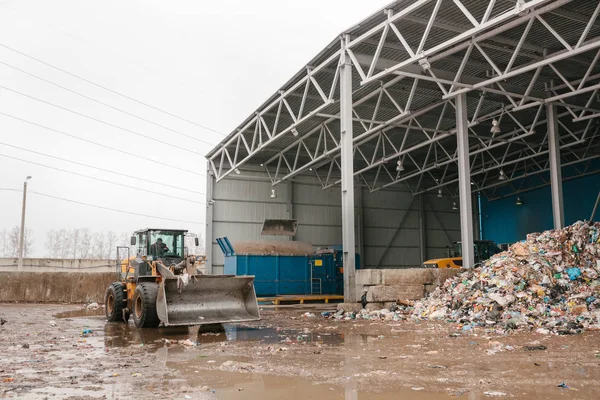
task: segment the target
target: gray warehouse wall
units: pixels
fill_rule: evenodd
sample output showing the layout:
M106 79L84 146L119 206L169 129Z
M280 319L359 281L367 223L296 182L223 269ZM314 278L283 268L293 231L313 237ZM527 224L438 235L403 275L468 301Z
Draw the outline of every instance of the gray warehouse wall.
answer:
M224 256L216 243L216 238L226 236L233 242L243 240L291 240L287 237L261 236L260 232L265 218L296 218L299 222L297 233L293 240L310 242L315 248L342 244L341 197L339 187L323 190L317 179L302 177L291 183L280 184L276 188L277 198L270 199L271 184L266 175L258 172L243 171L240 175L233 175L218 183L209 183L208 200L215 200L212 205L207 200L207 250L208 264L212 263L212 273L223 273ZM413 197L410 192L394 188L371 193L365 188L356 192L356 234L357 252L361 254L362 268L403 268L420 266L425 259L445 256L447 244L460 239L460 221L458 211L452 209L452 200L447 197L437 198L435 194Z

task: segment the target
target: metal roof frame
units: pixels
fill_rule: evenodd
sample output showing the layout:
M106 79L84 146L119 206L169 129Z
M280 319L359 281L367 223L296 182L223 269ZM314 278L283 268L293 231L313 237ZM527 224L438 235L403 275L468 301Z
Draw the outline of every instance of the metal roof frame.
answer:
M342 60L348 58L352 64L354 177L373 192L398 184L404 184L415 194L441 189L456 197L458 178L455 111L457 96L466 94L472 189L495 199L495 188L500 185L513 186L515 194L527 189L516 185L523 177L548 171L549 148L545 114L549 104L556 105L562 165L587 165L580 168L581 174L589 174L590 161L600 158L599 118L600 65L600 0L398 0L343 33L340 39L335 40L207 155L211 171L218 182L246 164L263 167L274 185L302 174L314 174L325 188L340 184L340 100L339 83ZM490 132L494 119L500 122L501 132ZM396 171L397 162L402 162L403 171ZM498 182L499 170L507 179Z

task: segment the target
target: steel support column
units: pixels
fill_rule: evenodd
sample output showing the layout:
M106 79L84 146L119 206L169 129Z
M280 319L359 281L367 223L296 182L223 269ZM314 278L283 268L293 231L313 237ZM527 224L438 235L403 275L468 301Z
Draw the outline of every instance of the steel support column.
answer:
M344 51L342 52L340 78L340 112L341 134L340 144L341 154L341 184L342 206L342 232L344 279L344 302L356 302L355 261L354 187L353 160L353 141L352 70L352 63L346 52L345 47L350 37L346 35L343 40Z
M547 126L550 168L552 208L553 212L554 229L562 229L564 225L563 193L562 195L562 178L560 156L560 137L558 129L558 122L556 112L556 107L553 103L546 106L547 114Z
M364 221L363 191L359 184L356 193L356 223L357 227L356 238L356 246L358 250L358 254L360 255L360 265L354 266L360 268L364 268L364 261L365 257L364 248L364 234L365 230ZM358 184L358 181L354 182Z
M471 185L468 134L467 100L465 94L457 95L456 108L456 116L458 164L460 207L460 216L461 238L463 262L463 267L471 269L474 265L473 225Z
M294 217L293 206L293 184L292 180L288 180L285 185L286 191L286 218L289 219L293 219ZM291 241L295 240L295 236L292 236L287 239Z
M207 274L212 274L213 270L212 266L213 264L213 213L214 201L213 197L214 183L214 175L211 169L210 161L207 161L206 188L206 212L205 249L206 261L205 268Z
M424 194L420 194L418 197L418 202L419 224L419 245L421 262L427 261L427 247L426 228L426 224L424 206Z

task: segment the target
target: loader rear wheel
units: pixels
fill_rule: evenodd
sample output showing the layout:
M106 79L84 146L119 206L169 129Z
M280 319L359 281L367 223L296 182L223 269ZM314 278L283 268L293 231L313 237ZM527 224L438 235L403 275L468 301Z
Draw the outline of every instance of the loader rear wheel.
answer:
M138 284L134 292L132 304L132 314L135 325L139 328L154 327L158 327L160 321L157 314L156 306L156 302L159 286L157 283L151 282L143 282Z
M123 322L127 323L128 317L126 319L123 311L126 307L126 287L120 282L113 282L107 289L105 296L105 311L108 322Z

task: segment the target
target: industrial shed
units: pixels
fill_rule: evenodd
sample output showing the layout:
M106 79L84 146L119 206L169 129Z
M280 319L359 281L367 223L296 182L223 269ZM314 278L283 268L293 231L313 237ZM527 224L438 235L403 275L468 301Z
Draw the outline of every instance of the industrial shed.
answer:
M473 265L473 239L520 240L528 231L552 228L586 217L592 210L600 185L599 91L600 87L600 0L397 0L340 34L207 155L207 267L215 274L223 271L223 257L214 239L223 235L235 240L259 240L264 218L296 218L300 224L294 240L308 241L316 247L343 244L345 289L354 286L354 253L360 254L361 267L376 268L418 267L424 259L444 256L446 245L462 239L464 266ZM346 290L346 299L353 302L354 291Z

